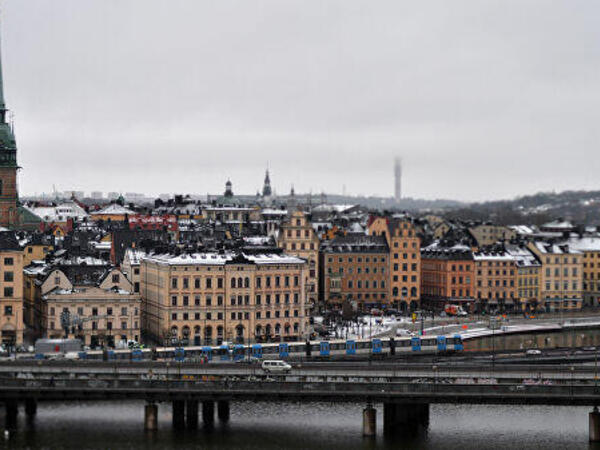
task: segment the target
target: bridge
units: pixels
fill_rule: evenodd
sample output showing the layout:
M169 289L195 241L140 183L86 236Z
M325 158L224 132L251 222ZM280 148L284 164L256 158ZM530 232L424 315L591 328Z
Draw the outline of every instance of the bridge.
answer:
M360 402L366 405L363 414L363 433L372 436L376 429L376 404L383 404L384 434L415 432L427 427L429 422L429 405L437 403L556 405L582 405L594 407L600 403L600 389L597 368L593 366L522 365L498 366L467 364L456 366L444 365L372 363L306 363L295 365L289 374L265 374L257 364L209 364L162 362L44 361L15 361L0 364L0 399L6 406L6 420L9 427L16 423L19 402L24 403L27 416L35 415L38 402L57 401L145 400L145 428L157 429L157 409L159 403L172 402L173 425L177 429L187 427L191 429L198 427L200 403L204 423L209 426L214 423L215 404L220 421L229 420L229 401L296 401ZM595 409L590 414L590 438L600 439L600 413Z

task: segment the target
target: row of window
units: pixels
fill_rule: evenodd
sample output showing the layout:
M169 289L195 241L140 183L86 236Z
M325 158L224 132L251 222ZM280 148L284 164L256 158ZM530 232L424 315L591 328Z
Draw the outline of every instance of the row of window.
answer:
M298 245L295 243L291 243L287 244L287 249L290 250L306 250L310 249L311 250L315 250L315 244L313 243L308 244L308 247L306 243L303 242Z
M213 320L213 315L215 320L224 320L224 312L217 312L214 316L212 312L206 312L204 315L204 319L202 317L202 313L198 312L194 313L185 312L181 313L173 312L171 315L171 320L175 321L180 320L189 320L192 318L194 320ZM299 317L299 310L295 310L291 313L289 310L282 311L255 311L255 319L267 319L285 317L283 318L295 317ZM250 320L250 312L230 312L228 317L232 320Z
M375 257L356 257L356 262L363 262L363 258L365 263L366 262L378 262L378 261L382 262L386 262L386 257L379 257L381 258ZM350 263L354 262L354 257L350 256L346 258L346 262ZM339 256L337 262L341 263L344 262L345 257ZM329 263L333 263L334 262L334 258L332 257L328 257L328 261Z
M296 293L272 294L268 294L264 295L264 302L268 305L272 303L272 300L275 305L283 304L289 304L293 301L294 304L298 304L300 298L299 293L295 292ZM230 306L241 305L250 305L250 296L247 295L230 296ZM174 295L171 298L171 306L190 306L190 297L185 295L181 297L181 303L178 296ZM204 298L204 303L202 303L202 299L200 295L194 297L194 306L213 306L212 296L208 295ZM263 300L263 295L258 293L255 297L255 305L261 305ZM223 296L216 296L216 306L223 306Z
M552 261L551 257L546 257L545 262L548 264L552 264ZM569 262L569 258L565 256L564 258L563 256L563 264L568 264ZM560 264L561 262L559 257L555 257L554 259L554 263L556 264ZM574 264L578 264L578 258L574 257L572 259L572 263Z
M511 279L508 283L506 279L502 280L495 279L497 280L488 280L488 282L487 286L490 287L494 286L498 287L501 286L508 287L506 286L514 287L514 280ZM478 288L483 286L482 281L483 280L477 280L477 284Z
M99 330L97 321L92 321L88 327L87 323L83 323L83 329ZM120 321L120 328L117 328L117 330L129 330L128 321ZM106 330L113 330L113 321L106 321ZM57 329L55 321L50 321L49 326L50 329L53 330ZM138 329L139 324L137 320L134 323L133 329Z
M571 285L572 286L572 290L578 290L578 286L579 286L577 281L573 281ZM555 283L554 281L554 290L557 291L561 289L560 284L557 280ZM552 285L550 281L545 282L546 291L550 291ZM563 285L563 290L569 290L569 283L568 281L564 281L562 287Z
M299 276L292 276L268 276L264 277L264 281L265 287L271 287L273 282L275 287L290 287L292 282L295 287L299 286L300 282ZM230 281L230 288L251 288L251 281L249 277L233 277ZM190 289L190 278L184 276L181 280L182 289ZM175 277L171 277L171 289L178 289L179 283L179 278ZM205 278L205 289L212 289L213 285L213 278ZM255 288L262 288L263 282L263 277L255 277ZM201 278L194 278L194 289L201 289ZM223 278L217 278L217 289L223 289Z
M356 268L356 273L359 274L363 273L368 274L372 272L374 274L378 273L378 268L376 267L371 268L367 267L363 268L360 267ZM347 271L348 274L352 274L354 271L353 272L354 267L349 267ZM343 274L344 272L344 267L339 267L338 272L338 273ZM328 271L329 274L333 273L333 269L329 266ZM379 271L383 274L385 273L385 269L383 266Z
M573 277L578 275L578 271L576 267L573 267L571 271ZM560 269L558 268L554 268L554 276L556 277L560 276ZM546 277L550 277L552 272L550 268L546 268L545 273ZM568 277L569 275L569 268L564 268L563 271L563 276Z
M411 275L410 277L410 281L412 282L416 282L417 280L417 276L415 275ZM406 275L401 276L402 282L408 282L408 276ZM400 281L399 280L399 276L398 275L394 275L393 277L393 281L396 282Z
M501 270L495 270L495 272L491 270L488 270L487 275L490 276L497 275L495 276L500 276L500 275L504 276L511 275L509 276L514 276L514 270L511 269L510 271L505 270L499 271ZM476 275L482 276L482 270L478 270Z
M416 242L412 242L412 243L411 247L416 250L417 246ZM399 248L399 244L396 240L393 245L394 248ZM402 247L404 248L408 248L408 243L404 241Z
M109 316L114 315L114 311L119 309L113 309L113 307L106 307L105 312L97 307L91 307L91 315L94 316L101 315L105 315L104 314ZM139 310L137 307L130 309L127 307L121 307L120 312L120 316L127 316L132 310L135 317L139 314ZM85 316L86 308L82 307L76 307L76 314L81 317ZM56 316L56 307L50 307L49 312L49 316ZM70 312L70 308L62 308L61 312Z

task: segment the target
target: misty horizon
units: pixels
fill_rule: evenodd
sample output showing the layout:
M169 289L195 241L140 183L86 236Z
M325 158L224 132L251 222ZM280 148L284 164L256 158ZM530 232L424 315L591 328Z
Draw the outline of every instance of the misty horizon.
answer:
M1 28L5 95L8 108L14 111L22 195L59 188L89 191L219 193L230 178L235 192L250 195L261 188L265 168L271 169L274 190L286 196L293 184L299 193L342 192L344 185L348 195L393 196L393 158L403 158L403 198L477 201L505 199L542 192L598 189L597 174L600 168L596 107L600 93L597 74L600 62L600 31L596 25L600 5L586 2L462 2L410 5L394 3L332 2L317 5L300 2L219 3L139 1L7 1L3 4Z

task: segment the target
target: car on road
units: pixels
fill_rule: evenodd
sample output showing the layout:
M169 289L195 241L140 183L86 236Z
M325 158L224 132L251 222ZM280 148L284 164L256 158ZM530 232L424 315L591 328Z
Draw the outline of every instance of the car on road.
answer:
M261 365L262 370L266 373L289 373L293 367L284 361L280 360L264 360Z
M526 355L529 356L537 356L542 355L542 351L538 349L529 349L526 351Z

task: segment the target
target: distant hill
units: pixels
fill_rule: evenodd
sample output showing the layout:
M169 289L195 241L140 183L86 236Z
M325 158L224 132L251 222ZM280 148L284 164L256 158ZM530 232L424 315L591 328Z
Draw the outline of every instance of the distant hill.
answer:
M491 220L500 224L507 224L525 223L540 224L561 217L578 224L593 225L600 224L600 191L566 191L558 193L540 193L516 198L512 200L494 201L479 203L474 203L454 209L445 214L450 218L458 218L482 220Z

